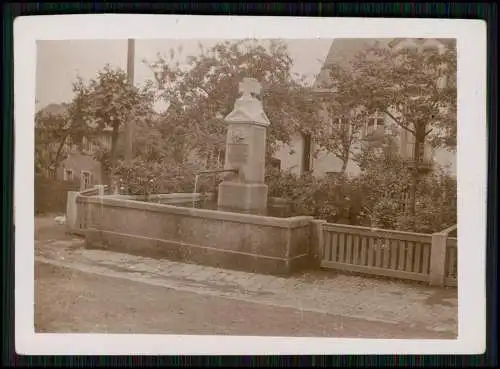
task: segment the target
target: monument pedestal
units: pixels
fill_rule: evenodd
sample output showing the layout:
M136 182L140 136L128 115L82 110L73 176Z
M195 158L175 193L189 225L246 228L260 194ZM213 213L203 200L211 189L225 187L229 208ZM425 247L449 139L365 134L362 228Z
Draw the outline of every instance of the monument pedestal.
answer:
M235 103L234 109L225 119L228 124L227 138L226 143L225 169L237 172L231 176L227 176L219 186L218 193L218 208L224 210L262 214L266 214L268 187L264 182L265 176L266 130L270 123L263 109L261 101L255 97L260 94L261 87L257 80L246 77L240 85L240 91L242 95Z
M265 184L257 183L253 184L229 181L225 181L219 184L218 203L218 208L222 210L231 210L247 212L259 214L265 214L267 209L268 186Z

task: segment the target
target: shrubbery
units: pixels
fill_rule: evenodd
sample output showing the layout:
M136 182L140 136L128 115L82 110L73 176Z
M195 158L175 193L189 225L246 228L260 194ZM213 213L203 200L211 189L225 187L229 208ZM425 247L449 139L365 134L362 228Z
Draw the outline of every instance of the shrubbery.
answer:
M375 185L372 178L365 174L354 178L339 175L316 178L310 175L298 176L288 172L281 172L274 170L269 170L267 177L270 196L285 198L293 202L295 214L310 215L330 222L381 228L430 233L439 231L449 226L457 223L456 184L456 179L441 172L432 173L423 178L417 194L415 214L413 219L405 209L406 201L405 196L385 196L383 191L392 186L397 188L401 183L385 183L383 187ZM398 181L397 177L386 176L389 180Z
M401 195L402 178L386 172L382 173L367 171L356 177L351 178L341 175L334 176L316 177L309 174L298 176L290 172L280 171L275 168L268 168L265 180L269 187L269 196L287 199L293 203L293 213L297 215L308 215L331 222L380 228L430 233L438 231L457 223L456 179L439 170L429 173L421 179L416 196L415 216L411 217L405 209L408 199ZM194 189L195 175L199 168L194 166L176 164L172 161L154 162L137 159L128 164L120 162L115 173L115 179L121 179L126 193L147 195L157 193L192 192ZM201 176L198 182L198 192L214 192L219 181L212 176Z
M192 192L194 189L195 177L196 173L199 169L197 166L185 164L178 164L173 161L158 162L154 161L147 161L140 159L135 159L128 164L123 161L119 162L113 176L114 180L123 187L122 192L133 195L143 194L145 195L157 193L169 193ZM210 192L214 190L214 184L213 177L205 176L199 178L197 192Z
M348 224L359 223L360 208L357 202L359 195L356 193L357 187L345 176L316 178L310 174L299 176L289 172L281 172L274 170L268 171L267 180L270 196L275 197L281 197L291 201L294 205L294 214L310 215L331 222L350 223Z

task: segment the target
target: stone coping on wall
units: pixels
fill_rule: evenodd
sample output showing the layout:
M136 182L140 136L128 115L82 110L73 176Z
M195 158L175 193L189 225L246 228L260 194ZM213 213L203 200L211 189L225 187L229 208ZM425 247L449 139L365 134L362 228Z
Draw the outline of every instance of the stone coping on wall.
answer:
M104 205L112 207L117 207L167 213L191 217L201 217L225 221L259 225L282 228L294 228L308 225L314 218L310 216L298 216L286 218L281 218L250 214L213 210L182 207L166 204L162 204L139 201L137 199L145 196L134 196L113 195L109 196L78 196L77 203L83 203ZM169 194L165 195L153 195L159 198L183 199L191 200L199 194Z
M216 195L213 193L169 193L167 194L153 194L149 195L149 199L161 199L184 200L188 201L196 200L202 198L207 199L211 199ZM145 198L145 195L120 195L106 195L107 198L115 198L135 200L141 200ZM290 205L293 203L287 199L276 197L269 197L268 201L272 204L277 205Z
M167 194L154 194L148 195L149 199L177 199L190 200L197 199L203 197L201 193L169 193ZM117 194L113 195L107 195L104 197L109 198L128 199L133 200L140 200L146 198L146 195L128 195ZM210 193L208 194L203 194L204 196L209 197L214 196Z

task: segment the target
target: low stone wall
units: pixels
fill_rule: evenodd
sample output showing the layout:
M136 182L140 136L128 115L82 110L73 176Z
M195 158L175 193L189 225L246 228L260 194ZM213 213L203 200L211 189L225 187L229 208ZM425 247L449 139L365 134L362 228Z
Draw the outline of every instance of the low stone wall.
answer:
M105 249L148 257L163 258L212 266L267 274L286 275L308 267L311 262L311 217L302 216L287 218L278 218L183 207L140 201L136 198L120 196L90 197L78 196L76 200L78 211L79 227L85 231L87 247ZM166 201L180 203L193 200L199 194L168 194L159 196Z
M103 196L108 191L107 186L103 185L97 185L93 187L82 191L68 191L67 195L66 208L66 232L70 234L74 234L84 236L83 230L81 224L81 218L83 218L83 213L79 207L77 200L78 197L87 196Z
M147 200L151 202L156 202L162 204L183 204L202 199L209 199L213 198L213 194L188 193L172 193L168 194L152 194L147 196L145 195L116 195L115 198L133 200L143 202Z

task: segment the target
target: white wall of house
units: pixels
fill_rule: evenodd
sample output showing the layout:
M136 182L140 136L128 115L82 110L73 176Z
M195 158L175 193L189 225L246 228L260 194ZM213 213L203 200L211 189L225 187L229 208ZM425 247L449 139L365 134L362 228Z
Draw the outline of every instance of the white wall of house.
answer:
M281 161L281 170L289 170L293 173L298 175L303 173L302 163L304 140L300 133L293 136L290 145L282 145L274 156ZM340 172L342 165L342 161L334 155L324 150L318 150L317 156L312 158L312 163L311 168L314 175L320 177L332 172ZM424 145L424 157L429 160L433 160L437 164L444 167L450 174L456 175L456 153L445 149L433 149L428 145ZM414 136L406 131L399 129L399 140L401 147L401 155L410 158L413 154ZM360 168L350 159L346 171L349 176L357 176L360 172ZM317 144L313 144L312 149L313 152L318 149ZM386 120L385 124L393 127L392 122Z
M299 174L303 173L302 163L304 143L301 134L294 135L291 145L285 145L275 154L276 158L281 160L281 168ZM348 41L347 40L335 40L324 63L343 63L354 56L353 50L357 48L363 49L366 45L361 45L360 40L353 39ZM320 150L315 157L311 155L311 168L315 176L322 176L330 172L340 172L342 165L342 161L334 155L323 150ZM443 149L432 149L430 145L424 144L423 150L424 160L431 162L433 161L437 164L446 168L450 174L456 175L456 153ZM414 137L412 134L397 127L390 117L385 114L382 118L379 114L377 118L382 119L389 132L393 130L399 138L399 143L401 150L401 155L409 159L413 159ZM399 40L391 47L400 48L417 48L421 50L428 48L438 48L440 52L444 51L445 45L442 40L428 38L430 39L407 39ZM357 175L360 171L356 164L350 159L345 173L351 176ZM444 87L448 81L443 77L438 82L438 87ZM326 78L321 71L318 80L323 80ZM313 145L311 152L317 151L317 146ZM328 122L329 116L322 116ZM371 129L369 126L365 129ZM397 116L396 112L392 113Z
M286 144L282 143L279 144L280 147L274 155L274 157L280 160L281 170L288 171L292 172L293 174L300 175L303 169L302 167L303 165L302 160L304 153L304 137L299 133L295 133L292 137L290 144Z
M332 172L336 173L341 171L342 165L342 161L334 155L325 151L326 150L321 150L313 160L312 170L314 175L320 177ZM351 160L349 160L346 170L346 174L350 176L355 176L359 174L360 170L358 166Z
M285 171L290 171L294 174L299 175L303 173L302 159L304 154L304 139L299 133L292 138L290 145L282 144L281 149L276 152L275 157L281 161L281 169ZM313 152L317 151L315 158L312 154L311 164L311 168L314 175L319 177L327 174L330 172L339 172L342 167L342 161L334 155L322 149L319 149L317 145L313 143L311 150ZM350 175L357 175L360 171L358 166L353 162L349 160L346 172Z
M434 156L435 162L444 167L444 168L450 175L457 176L457 161L456 152L442 148L435 149Z

